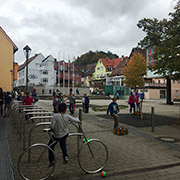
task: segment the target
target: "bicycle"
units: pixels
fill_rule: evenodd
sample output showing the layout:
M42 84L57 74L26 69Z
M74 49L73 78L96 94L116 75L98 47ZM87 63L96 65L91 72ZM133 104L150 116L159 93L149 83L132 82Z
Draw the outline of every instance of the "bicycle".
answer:
M52 142L49 146L45 144L39 143L34 144L24 150L20 155L18 161L18 171L21 177L26 180L37 179L44 180L51 176L55 168L56 164L56 158L54 162L54 164L50 167L48 167L49 162L48 157L48 152L49 150L53 153L55 158L55 156L54 151L49 147L57 141ZM96 173L102 170L105 166L107 162L108 158L108 150L106 146L101 140L97 139L90 139L86 137L84 132L82 129L81 125L79 123L79 132L77 133L70 133L69 136L77 136L81 137L81 135L84 139L84 143L82 145L79 149L78 154L78 163L80 167L84 172L89 173ZM50 129L44 129L44 132L48 132L48 133L51 139L52 137L52 133L51 135ZM33 168L36 172L36 177L34 177L35 175L31 173Z

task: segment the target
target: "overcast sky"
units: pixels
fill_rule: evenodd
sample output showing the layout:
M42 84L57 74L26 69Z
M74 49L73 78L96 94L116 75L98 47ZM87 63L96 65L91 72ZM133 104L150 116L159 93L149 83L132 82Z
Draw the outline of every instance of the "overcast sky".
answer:
M63 59L63 52L65 55L65 59L68 60L68 53L71 60L73 59L73 56L80 56L90 50L95 51L110 51L120 56L124 55L128 57L133 47L136 47L138 42L146 35L137 26L138 21L144 17L149 18L155 17L159 19L166 18L168 17L168 13L172 11L175 4L176 4L177 0L22 0L24 1L16 0L0 0L0 25L6 32L18 47L18 50L15 54L15 61L20 64L24 62L25 58L23 52L23 47L28 44L32 50L31 55L32 56L36 53L42 53L44 56L51 55L58 59Z

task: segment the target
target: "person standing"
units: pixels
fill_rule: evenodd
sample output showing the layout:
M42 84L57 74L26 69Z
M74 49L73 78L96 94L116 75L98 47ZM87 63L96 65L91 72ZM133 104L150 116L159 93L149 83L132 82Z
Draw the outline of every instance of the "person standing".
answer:
M84 103L85 109L85 113L88 113L89 111L89 102L90 102L89 98L85 93L85 103L84 101L85 105Z
M37 94L36 89L33 89L32 93L31 94L32 97L34 101L34 105L39 99L39 98Z
M85 95L83 95L82 98L82 107L84 113L85 111Z
M69 158L67 151L66 144L66 140L68 136L69 132L68 127L69 122L73 122L78 123L81 121L77 118L75 118L67 114L66 115L66 111L67 107L65 103L61 103L58 111L59 113L54 115L51 124L51 131L53 132L52 139L51 137L48 144L53 151L54 151L55 146L59 141L59 144L61 148L63 156L63 162L64 164L68 163L68 156ZM49 163L50 161L49 167L53 165L54 165L55 161L54 154L50 149L49 152ZM55 141L57 142L53 144L54 145L51 145L55 139Z
M75 100L72 94L69 94L69 108L70 114L74 114L74 102Z
M107 116L109 113L109 111L111 115L114 119L114 126L113 133L116 134L118 133L116 132L120 129L118 129L119 123L119 115L118 117L119 109L117 102L116 104L117 99L115 96L112 100L112 101L109 105L107 111Z
M23 105L32 105L34 101L33 100L32 96L30 96L30 92L26 92L26 96L24 97L22 101Z
M0 88L0 105L1 115L3 115L3 109L4 99L4 95L3 90L4 89Z
M135 98L133 94L133 92L131 92L128 100L128 104L130 105L130 114L132 114L132 108L134 113L135 113Z
M140 97L138 93L138 92L135 93L135 97L136 109L137 109L136 112L139 113L140 113Z
M5 100L4 113L4 117L8 116L6 117L8 117L10 113L10 104L12 99L10 93L11 92L7 92L5 96Z

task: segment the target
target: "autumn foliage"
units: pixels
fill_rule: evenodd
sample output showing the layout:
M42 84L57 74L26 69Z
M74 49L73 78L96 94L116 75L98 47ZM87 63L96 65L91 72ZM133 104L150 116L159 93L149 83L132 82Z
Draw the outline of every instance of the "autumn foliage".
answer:
M124 67L123 74L124 72L124 78L125 78L124 82L126 85L127 86L133 88L139 87L142 88L143 86L143 80L142 75L145 75L146 73L146 60L141 53L133 53L132 57L130 59L126 64Z

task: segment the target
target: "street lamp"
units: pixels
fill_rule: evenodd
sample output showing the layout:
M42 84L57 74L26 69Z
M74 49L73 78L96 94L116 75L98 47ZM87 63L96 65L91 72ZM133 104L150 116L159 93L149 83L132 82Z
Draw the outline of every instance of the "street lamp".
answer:
M28 90L28 59L30 55L31 51L31 49L27 44L23 49L25 57L26 57L26 93Z

